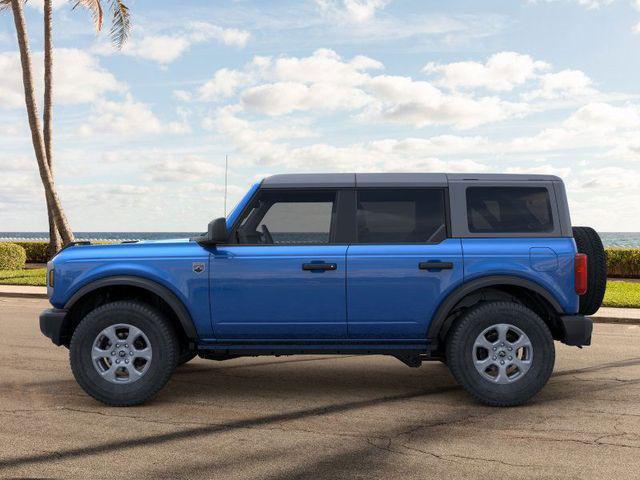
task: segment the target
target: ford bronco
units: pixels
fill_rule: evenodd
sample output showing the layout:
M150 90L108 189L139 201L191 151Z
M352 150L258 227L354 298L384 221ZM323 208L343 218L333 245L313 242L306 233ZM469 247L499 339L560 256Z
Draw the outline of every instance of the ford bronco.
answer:
M606 283L605 258L601 240L592 228L571 226L565 187L560 178L546 175L456 174L339 174L276 174L254 185L228 217L212 220L205 235L190 239L102 245L72 244L61 251L48 263L48 296L53 307L40 314L40 330L56 344L69 348L71 369L79 385L92 397L109 405L124 406L146 402L166 384L175 368L195 357L218 360L261 355L342 354L390 355L415 368L428 359L444 361L457 381L479 401L500 407L525 403L545 385L553 370L555 358L554 340L580 347L591 344L592 323L588 316L600 308Z

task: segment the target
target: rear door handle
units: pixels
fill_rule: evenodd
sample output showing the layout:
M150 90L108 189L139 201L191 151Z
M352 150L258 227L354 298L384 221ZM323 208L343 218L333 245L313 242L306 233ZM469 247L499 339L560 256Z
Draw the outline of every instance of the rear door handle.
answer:
M309 271L325 271L329 270L329 271L337 269L337 263L303 263L302 266L302 270Z
M451 262L430 261L426 262L419 262L419 269L424 270L434 270L453 269L453 263Z

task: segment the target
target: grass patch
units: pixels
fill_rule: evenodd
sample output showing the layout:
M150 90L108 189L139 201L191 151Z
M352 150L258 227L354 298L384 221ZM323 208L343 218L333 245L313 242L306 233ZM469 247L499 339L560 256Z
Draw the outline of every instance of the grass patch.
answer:
M605 295L603 303L603 306L608 307L617 307L640 308L640 282L608 281Z
M40 268L36 269L6 270L0 270L0 284L9 285L43 286L46 286L46 268Z

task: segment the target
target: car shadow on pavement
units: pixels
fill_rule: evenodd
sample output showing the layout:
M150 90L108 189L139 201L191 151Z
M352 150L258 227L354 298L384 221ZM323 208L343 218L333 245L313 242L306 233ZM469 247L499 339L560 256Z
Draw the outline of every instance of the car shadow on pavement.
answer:
M398 378L396 370L385 375L361 364L333 366L315 366L312 372L304 368L287 369L283 372L273 373L278 369L268 369L252 377L223 374L224 368L216 365L208 366L194 364L184 366L176 372L177 381L170 385L162 399L156 400L159 404L183 398L193 399L194 391L200 391L204 395L228 396L245 395L251 391L256 394L254 380L269 388L260 391L261 398L287 395L293 392L304 392L306 397L317 402L314 393L329 395L342 388L357 389L359 396L368 392L370 398L333 403L290 411L228 421L223 423L203 425L171 432L97 443L92 445L1 459L0 470L53 461L59 461L147 446L160 445L187 439L192 440L239 429L263 428L301 419L352 412L362 409L449 393L461 390L449 377L433 376L433 369L445 371L442 365L431 365L429 379L430 387L415 389L411 383L424 384L423 375L413 375L414 381L404 385L405 392L385 395L379 393L395 387L408 377ZM581 384L568 387L572 382L551 382L541 394L532 401L531 405L557 401L575 396L577 392L587 402L590 393L640 383L638 379L614 384L604 380L595 380L586 390ZM339 468L324 472L328 475L353 462L353 458L368 458L374 451L385 450L383 443L341 454L339 459L332 456L319 462L327 468ZM579 375L608 369L639 365L640 358L632 358L617 362L556 372L553 377ZM447 419L438 419L438 423L462 421L482 415L495 415L507 410L476 405L469 415L467 407ZM310 466L306 465L305 470L287 472L286 478L303 478ZM33 382L32 387L46 389L48 393L54 387L46 382ZM468 407L473 402L461 395L455 400L462 402L461 406ZM250 371L261 364L251 365L244 364L232 370L245 368ZM407 429L406 425L399 431L390 435L399 435ZM72 382L72 380L59 380L55 382ZM288 385L289 391L281 390ZM86 398L81 399L86 407ZM212 383L206 379L215 379Z

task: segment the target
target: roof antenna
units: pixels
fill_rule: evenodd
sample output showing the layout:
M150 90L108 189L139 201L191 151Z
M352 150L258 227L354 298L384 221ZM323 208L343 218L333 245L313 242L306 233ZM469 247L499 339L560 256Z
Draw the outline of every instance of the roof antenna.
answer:
M228 175L228 155L225 155L225 174L224 195L224 216L226 219L227 213L227 195Z

